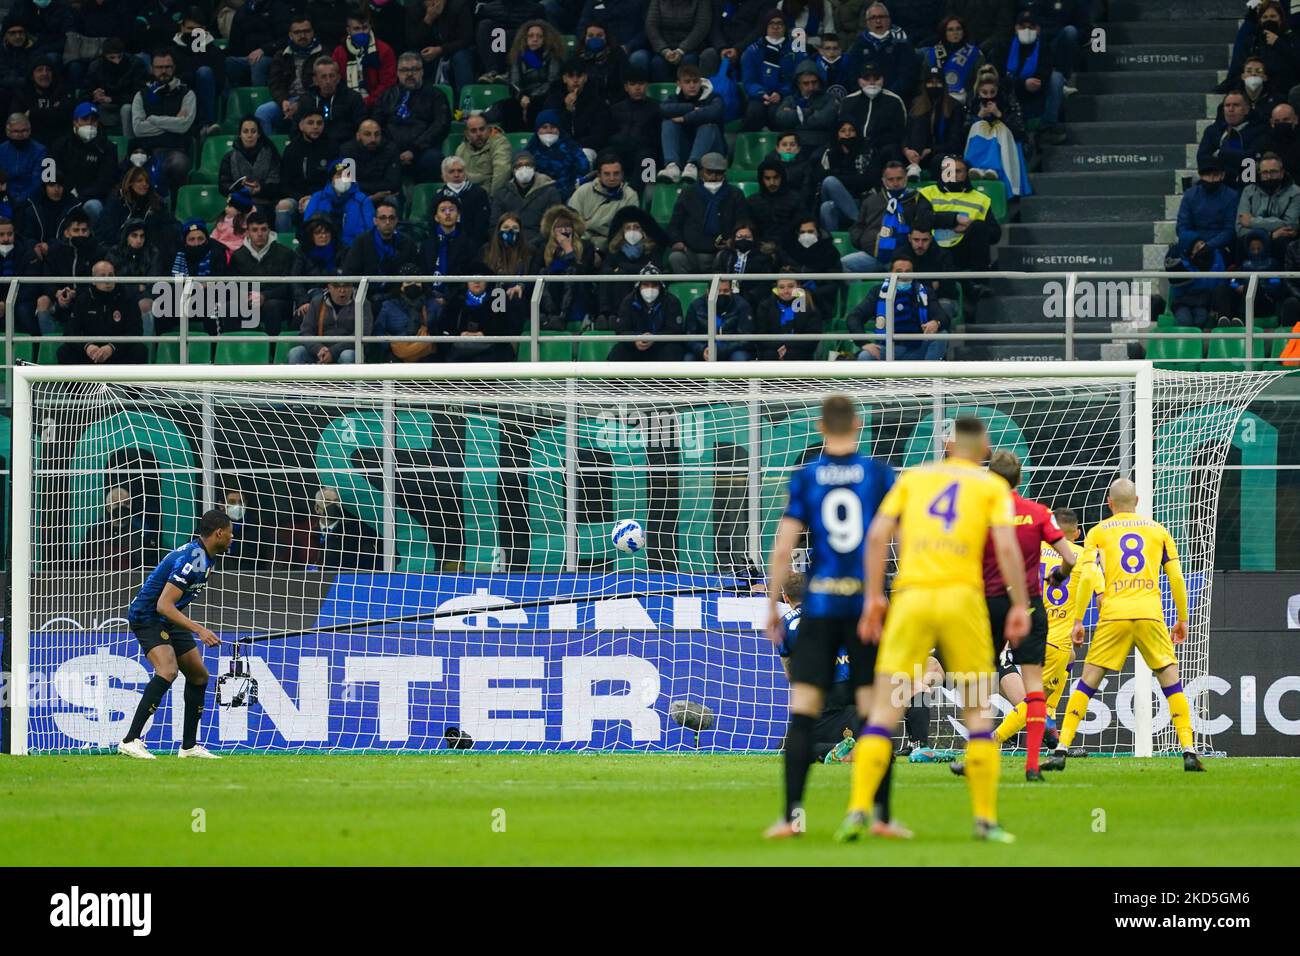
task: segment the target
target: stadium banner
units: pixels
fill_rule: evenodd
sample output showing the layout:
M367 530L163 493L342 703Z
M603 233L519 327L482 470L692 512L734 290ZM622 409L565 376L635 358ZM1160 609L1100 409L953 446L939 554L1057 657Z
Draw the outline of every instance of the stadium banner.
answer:
M297 620L295 634L246 644L259 701L247 708L215 708L204 723L205 744L225 749L433 750L447 747L446 728L455 727L474 738L476 749L509 750L570 749L764 751L779 750L788 715L788 691L781 665L764 633L767 599L741 580L710 575L652 574L575 574L354 574L296 583L293 595L261 593L252 607L238 589L210 589L199 613L226 641L220 649L203 651L212 674L226 671L232 642ZM120 619L84 622L63 618L58 631L39 627L32 634L31 743L38 750L79 750L110 746L120 739L149 676L137 643ZM1207 721L1218 749L1234 754L1300 756L1300 631L1285 632L1275 623L1270 631L1212 631L1209 674L1187 690L1208 695ZM1104 683L1079 731L1102 752L1131 751L1133 682L1130 670ZM178 680L145 737L152 749L173 750L180 738L182 680ZM667 716L677 700L704 704L717 720L697 737ZM961 745L956 703L940 688L935 717L953 744ZM1204 579L1191 575L1188 588L1194 604L1205 596ZM1153 717L1157 730L1168 723L1168 709L1158 696ZM1297 575L1233 575L1235 589L1242 578L1300 579ZM363 629L325 630L348 622L370 622ZM243 598L228 614L221 597ZM1222 574L1215 586L1223 599Z

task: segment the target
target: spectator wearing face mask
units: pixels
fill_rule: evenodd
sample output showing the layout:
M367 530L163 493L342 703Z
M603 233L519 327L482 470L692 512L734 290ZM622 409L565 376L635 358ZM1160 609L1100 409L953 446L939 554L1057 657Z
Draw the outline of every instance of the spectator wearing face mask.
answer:
M910 102L917 85L920 61L913 44L903 29L894 25L889 8L883 3L875 2L868 5L863 14L863 29L854 42L848 55L850 75L862 76L863 65L873 63L877 66L883 87L900 98L902 105Z
M316 521L315 537L313 551L317 564L307 570L340 571L368 571L380 567L382 562L377 535L371 526L347 513L335 488L323 487L316 492L313 502L313 511Z
M1181 199L1176 221L1176 230L1180 255L1195 256L1201 246L1208 245L1212 250L1229 252L1235 237L1236 215L1239 199L1239 193L1226 185L1222 162L1216 157L1211 156L1200 159L1198 165L1199 181L1188 189Z
M718 294L715 305L715 324L718 335L746 335L754 333L753 311L745 297L734 292L732 281L722 280L719 284ZM739 340L717 340L717 361L751 361L756 353L756 343ZM708 298L705 294L692 301L685 321L688 334L708 334ZM708 342L698 341L688 343L684 357L688 360L709 361L710 357Z
M91 104L81 103L73 112L70 131L54 142L51 151L59 175L85 207L93 225L102 213L105 203L118 181L118 159L116 146L101 134L98 109Z
M1243 73L1229 82L1228 91L1242 93L1246 100L1250 121L1263 124L1268 124L1273 108L1286 101L1286 90L1276 88L1268 74L1263 60L1256 56L1251 56L1244 62ZM1222 119L1222 104L1215 118Z
M438 353L436 339L439 333L442 306L429 288L409 277L419 274L417 266L403 268L403 275L398 293L385 301L380 308L373 329L375 336L420 336L428 338L428 342L412 343L389 342L383 346L386 361L394 362L437 361L443 357Z
M63 365L88 364L139 364L147 361L147 350L142 342L115 342L116 337L144 335L138 303L128 286L97 282L87 286L60 289L56 294L57 304L55 316L69 336L87 337L91 341L65 342L58 349L58 362ZM115 273L112 264L104 259L93 264L91 274L97 277L112 277Z
M522 151L514 156L511 178L496 190L492 198L490 219L495 222L506 213L516 215L521 223L526 240L530 245L536 245L540 233L542 216L552 207L563 204L563 200L551 177L537 170L535 160L530 152Z
M1202 243L1195 244L1190 253L1182 249L1177 242L1167 249L1164 265L1165 271L1189 274L1184 278L1170 279L1170 307L1178 325L1206 329L1216 325L1231 324L1230 319L1234 304L1227 280L1200 276L1196 274L1226 271L1227 267L1222 250Z
M1212 157L1220 161L1225 183L1237 189L1248 159L1252 160L1257 156L1259 144L1265 136L1266 126L1251 119L1246 97L1241 92L1229 92L1223 99L1221 107L1221 117L1205 130L1197 151L1198 163Z
M893 331L896 335L924 334L932 336L944 329L941 320L930 311L928 290L925 284L909 278L914 266L909 258L904 254L892 262L890 272L900 276L895 285L892 305ZM866 300L849 313L846 322L850 332L858 336L872 328L878 339L862 345L857 358L866 361L884 360L887 355L886 339L891 309L888 283L884 283L873 298ZM894 359L901 361L939 361L946 356L947 344L945 339L933 338L928 340L896 340L894 344Z
M717 253L711 271L734 276L749 274L771 274L778 271L774 255L762 249L758 244L754 227L747 219L737 222L727 240ZM759 305L770 294L771 284L770 280L741 281L733 278L732 283L733 292L744 296L749 303L751 314L755 314Z
M596 178L580 186L569 199L568 206L577 212L586 224L586 233L599 253L604 253L608 243L610 227L615 217L622 209L639 207L639 199L635 191L625 182L622 162L615 153L607 152L595 157Z
M813 160L814 174L820 178L819 195L819 207L822 226L829 231L834 232L855 220L859 207L858 196L864 196L880 178L880 168L875 151L858 133L856 126L849 120L841 120L835 132L835 137Z
M601 275L636 276L648 267L661 269L663 253L668 244L668 236L662 227L636 205L620 209L609 225L609 242L601 267ZM602 331L611 331L623 299L635 290L634 283L607 282L595 285L597 304L592 328Z
M1041 119L1038 138L1043 144L1058 145L1065 141L1066 133L1058 127L1064 97L1065 75L1056 68L1049 42L1043 37L1037 17L1031 9L1024 9L1017 16L1013 33L992 44L984 51L989 63L1004 78L1002 84L1018 103L1026 119Z
M256 511L250 506L248 497L239 488L225 491L223 509L231 521L233 543L222 558L223 566L235 565L242 570L254 569L262 564L264 539L269 537L259 521Z
M441 165L443 187L435 194L434 202L443 197L451 197L457 200L461 214L461 227L472 245L480 246L488 240L491 221L491 198L484 188L469 181L463 160L453 155L445 158Z
M331 57L338 67L347 88L356 92L362 97L366 111L373 110L385 92L397 83L396 57L392 47L375 35L368 10L363 7L347 16L347 31L342 43L335 47Z
M1290 103L1281 103L1273 108L1269 122L1269 130L1258 146L1262 153L1273 153L1279 156L1288 175L1295 181L1300 178L1300 139L1297 135L1297 125L1300 121L1300 117Z
M577 187L587 176L590 170L590 163L581 146L571 138L566 136L561 129L562 118L555 110L544 110L538 115L535 135L531 138L526 148L534 158L537 171L548 175L552 180L563 201L567 201Z
M309 220L317 215L324 215L330 218L338 228L344 245L349 246L374 224L374 207L372 201L361 189L353 177L353 164L341 159L334 164L330 183L311 197L303 213L304 220Z
M904 166L900 161L892 161L884 167L880 187L865 196L849 234L856 250L842 257L842 266L845 271L858 273L886 271L895 256L904 252L907 247L907 237L917 218L918 195L915 189L909 186Z
M769 294L763 297L755 314L754 332L761 335L788 335L820 333L824 331L824 316L809 292L802 288L795 277L782 277L769 287ZM759 360L801 361L814 358L820 343L814 340L790 340L767 339L757 341Z
M882 162L902 158L902 142L907 132L907 112L903 99L884 85L882 67L874 61L867 61L861 68L857 91L845 97L840 103L839 119L853 122L860 135L875 148Z
M1236 233L1239 252L1244 253L1248 244L1257 239L1265 244L1267 254L1279 263L1285 255L1286 247L1297 237L1300 226L1300 189L1285 171L1280 156L1266 152L1258 162L1259 182L1244 186L1237 206Z
M939 159L944 155L961 152L965 149L967 136L967 114L961 103L949 94L939 68L935 67L926 72L924 88L913 103L902 148L903 155L908 164L908 178L919 178L924 172L930 179L939 179Z
M685 333L685 325L680 304L675 296L667 293L658 270L648 265L642 272L636 289L625 297L618 311L615 332L620 335L637 335L642 337L634 341L618 342L609 353L608 360L612 362L627 361L676 361L682 358L685 344L680 341L660 341L655 338L659 335L679 335Z
M727 162L722 153L710 152L700 159L702 181L685 188L678 195L667 229L673 244L668 259L670 271L676 274L704 273L708 271L718 250L732 233L741 218L749 219L745 209L745 197L739 188L725 181Z

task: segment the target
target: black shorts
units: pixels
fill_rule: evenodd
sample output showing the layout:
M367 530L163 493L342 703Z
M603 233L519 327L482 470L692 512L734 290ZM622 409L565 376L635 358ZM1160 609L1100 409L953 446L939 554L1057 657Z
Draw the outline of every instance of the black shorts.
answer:
M800 622L796 641L790 660L792 682L810 684L826 690L832 687L838 654L841 649L847 650L849 661L849 687L854 688L873 684L877 650L876 645L864 645L857 635L858 617L829 617L821 618L804 616Z
M156 623L150 623L141 625L131 624L131 628L146 655L157 646L171 646L178 659L190 650L195 649L198 645L194 634L185 630Z
M1006 647L1004 631L1006 617L1011 607L1010 597L1006 595L986 597L989 613L992 639L1000 678L1016 672L1015 665L1042 665L1045 660L1045 652L1048 629L1048 620L1041 596L1030 598L1030 630L1017 647L1004 654Z

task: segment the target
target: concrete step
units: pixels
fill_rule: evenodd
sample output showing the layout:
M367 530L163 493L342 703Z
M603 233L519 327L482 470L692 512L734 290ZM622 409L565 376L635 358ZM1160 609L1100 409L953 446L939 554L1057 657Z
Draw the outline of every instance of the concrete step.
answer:
M1083 221L1092 222L1137 222L1176 217L1176 201L1174 217L1166 214L1165 195L1145 197L1090 197L1086 199L1063 197L1027 197L1019 201L1019 222L1035 222Z
M1214 40L1230 43L1234 40L1238 26L1237 21L1227 19L1172 22L1126 21L1113 21L1098 24L1105 32L1107 44L1201 44Z
M1148 223L1136 222L1106 223L1056 222L1052 223L1014 223L1004 226L1003 235L1007 245L1034 246L1049 246L1073 244L1102 245L1119 244L1124 245L1133 244L1140 245L1153 242L1156 232L1155 227Z
M1147 171L1126 170L1120 171L1076 172L1051 172L1034 174L1031 180L1035 195L1042 197L1071 196L1080 197L1139 196L1162 195L1178 187L1178 176L1173 170L1151 170Z
M1175 70L1153 74L1129 71L1081 72L1076 74L1072 82L1081 95L1183 93L1194 91L1209 93L1226 77L1226 70Z
M1132 21L1168 23L1223 20L1235 24L1239 18L1236 14L1245 4L1228 3L1223 0L1111 0L1108 7L1109 19L1116 22Z
M1209 106L1208 91L1177 93L1142 93L1091 95L1080 94L1069 98L1065 106L1063 119L1070 123L1094 121L1116 121L1135 120L1146 116L1167 119L1181 119L1194 120L1206 117Z
M1105 52L1089 53L1085 64L1089 71L1165 72L1171 70L1223 70L1231 57L1231 40L1220 43L1181 44L1162 43L1109 45Z
M1167 144L1151 146L1046 146L1042 148L1042 172L1049 173L1166 171L1171 173L1187 166L1187 144Z
M1143 244L1103 245L1075 243L1060 245L999 246L997 254L999 269L1017 271L1058 271L1066 269L1092 270L1141 271L1143 264Z
M1147 122L1134 120L1112 122L1090 122L1066 126L1069 146L1115 146L1132 147L1136 144L1169 145L1183 145L1199 140L1196 121L1188 120L1158 120Z

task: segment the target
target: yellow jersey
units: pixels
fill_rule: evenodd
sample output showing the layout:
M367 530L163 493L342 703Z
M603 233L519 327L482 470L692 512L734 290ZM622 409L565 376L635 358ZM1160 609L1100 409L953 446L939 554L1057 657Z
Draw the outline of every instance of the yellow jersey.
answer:
M1067 649L1071 643L1071 633L1075 620L1073 599L1079 592L1079 587L1086 587L1090 596L1098 590L1095 572L1095 564L1089 565L1080 559L1076 563L1068 580L1060 585L1053 585L1048 582L1048 575L1063 563L1063 559L1053 546L1042 544L1040 553L1043 599L1048 621L1048 643L1061 650Z
M1133 513L1116 513L1093 527L1086 536L1081 564L1093 564L1103 586L1098 623L1121 620L1164 620L1159 574L1163 568L1168 579L1179 622L1188 620L1187 593L1174 541L1166 529L1155 520ZM1075 596L1075 618L1083 619L1090 595L1081 590Z
M898 570L893 590L965 586L984 594L983 559L985 542L992 527L1012 526L1014 513L1010 487L1005 480L984 470L980 465L956 457L940 463L925 464L903 472L881 504L878 512L898 519Z

